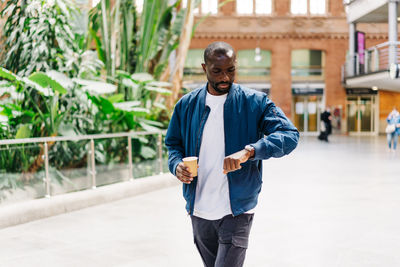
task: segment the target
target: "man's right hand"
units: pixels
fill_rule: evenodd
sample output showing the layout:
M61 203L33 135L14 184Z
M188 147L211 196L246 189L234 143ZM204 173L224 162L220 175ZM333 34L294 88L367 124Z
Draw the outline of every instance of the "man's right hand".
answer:
M188 167L183 164L185 163L181 162L180 162L177 167L176 170L176 177L182 182L188 184L190 184L193 180L192 174L190 172Z

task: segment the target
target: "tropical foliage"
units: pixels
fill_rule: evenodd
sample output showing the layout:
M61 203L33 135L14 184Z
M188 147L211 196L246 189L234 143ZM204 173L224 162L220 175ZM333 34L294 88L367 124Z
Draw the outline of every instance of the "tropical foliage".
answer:
M8 139L65 135L64 136L132 131L154 131L166 128L169 120L169 113L165 105L166 97L171 94L171 84L159 81L162 76L168 73L168 66L171 53L179 47L179 40L183 27L186 9L179 8L180 0L174 1L145 0L142 14L137 12L134 0L101 0L98 5L89 11L83 11L77 8L72 0L11 0L4 3L0 15L5 21L2 39L2 58L0 58L0 139ZM15 147L0 147L0 189L15 187L42 178L38 173L43 169L43 159L44 149L41 145L35 146L22 145ZM60 182L66 179L57 169L63 168L84 167L87 163L87 152L89 148L87 142L57 142L48 144L52 176ZM109 140L96 141L96 162L107 164L126 161L126 143ZM156 139L151 137L133 138L133 161L138 162L156 157L154 146Z

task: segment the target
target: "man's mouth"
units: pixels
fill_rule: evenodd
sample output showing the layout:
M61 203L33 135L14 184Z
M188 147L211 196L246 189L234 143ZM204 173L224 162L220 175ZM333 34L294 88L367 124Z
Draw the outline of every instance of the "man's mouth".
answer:
M221 83L216 86L219 88L225 89L229 88L230 84L228 83Z

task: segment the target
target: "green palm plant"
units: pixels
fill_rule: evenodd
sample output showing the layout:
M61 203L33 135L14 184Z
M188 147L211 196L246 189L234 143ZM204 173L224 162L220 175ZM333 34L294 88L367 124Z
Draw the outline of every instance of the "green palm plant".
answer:
M167 65L169 56L178 45L179 41L179 37L183 24L183 19L185 15L185 9L181 9L177 11L181 1L177 0L173 4L169 5L167 1L145 0L143 10L139 20L134 0L116 0L113 6L110 0L101 0L99 4L90 11L90 29L92 38L95 42L99 57L105 64L108 80L112 82L117 70L121 70L131 73L136 72L140 73L145 72L152 73L157 80ZM140 19L140 27L137 26Z

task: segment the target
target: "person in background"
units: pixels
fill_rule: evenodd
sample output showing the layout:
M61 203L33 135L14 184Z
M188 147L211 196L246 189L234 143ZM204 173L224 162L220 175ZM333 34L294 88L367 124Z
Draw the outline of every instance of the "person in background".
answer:
M319 136L318 137L319 140L328 142L328 137L332 132L332 126L331 122L332 118L330 111L330 110L329 106L320 116L321 122L321 131Z
M400 113L396 110L395 106L386 119L388 124L385 131L386 131L387 135L387 139L389 151L394 151L396 150L398 137L400 130Z

